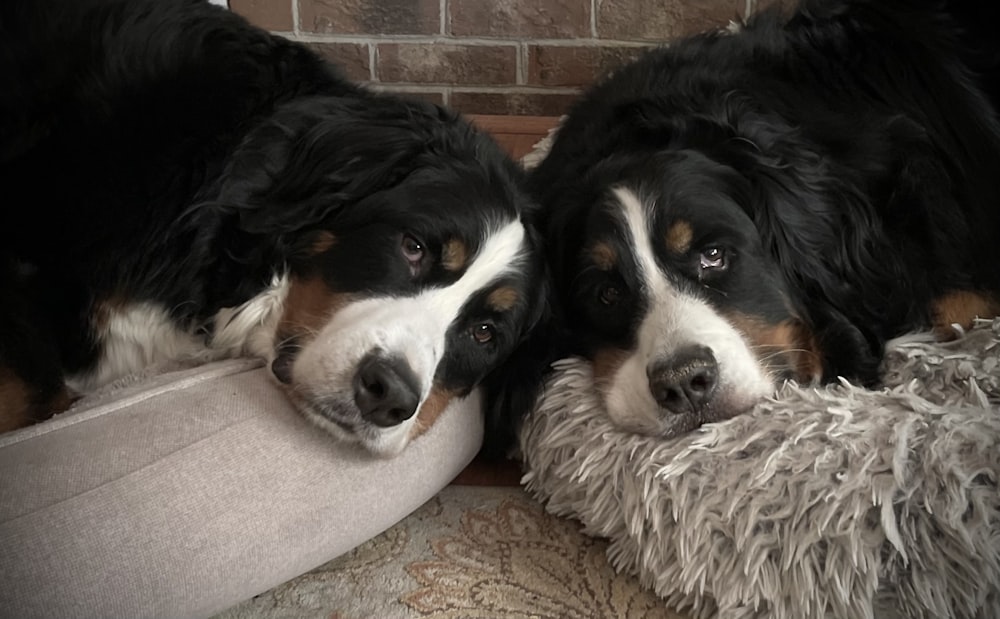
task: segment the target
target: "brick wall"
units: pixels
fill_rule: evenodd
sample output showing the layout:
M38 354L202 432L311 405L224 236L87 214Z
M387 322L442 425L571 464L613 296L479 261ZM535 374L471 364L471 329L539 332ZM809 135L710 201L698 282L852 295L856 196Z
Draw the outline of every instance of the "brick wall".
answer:
M605 71L638 54L644 48L675 37L745 18L762 0L229 0L230 7L264 28L311 45L343 67L349 77L389 91L411 93L468 113L538 115L560 114L583 86Z

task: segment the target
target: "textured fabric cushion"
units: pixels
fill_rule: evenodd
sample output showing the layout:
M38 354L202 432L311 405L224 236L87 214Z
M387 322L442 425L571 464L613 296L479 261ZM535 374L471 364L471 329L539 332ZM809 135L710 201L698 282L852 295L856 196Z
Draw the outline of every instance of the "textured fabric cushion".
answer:
M706 426L690 434L666 440L622 432L611 423L595 390L589 363L574 358L560 361L522 435L527 487L552 513L580 519L588 533L610 539L608 557L618 570L633 573L664 598L667 605L703 619L887 619L899 617L930 619L1000 619L1000 320L984 321L957 342L939 343L927 332L893 340L886 351L885 388L871 391L847 383L821 388L789 385L745 415Z
M378 460L354 447L340 444L299 416L256 361L236 360L165 374L103 394L46 423L0 437L0 615L7 617L191 617L208 615L268 589L344 553L399 521L443 488L473 458L482 440L482 420L476 395L452 405L431 430L394 459Z

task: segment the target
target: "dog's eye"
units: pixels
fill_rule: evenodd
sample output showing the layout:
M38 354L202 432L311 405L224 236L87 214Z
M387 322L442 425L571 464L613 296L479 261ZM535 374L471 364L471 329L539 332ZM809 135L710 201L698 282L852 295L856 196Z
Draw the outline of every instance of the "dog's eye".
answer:
M482 324L478 324L472 327L470 331L473 338L478 344L484 344L489 342L493 339L495 334L493 326L483 322Z
M603 305L612 306L616 304L620 301L622 295L620 289L613 285L605 285L600 289L598 297Z
M702 251L700 255L700 267L702 270L717 269L722 269L726 268L727 264L726 254L725 250L717 247L711 247Z
M403 236L401 247L402 256L413 266L418 265L424 257L425 251L424 245L417 239L408 234Z

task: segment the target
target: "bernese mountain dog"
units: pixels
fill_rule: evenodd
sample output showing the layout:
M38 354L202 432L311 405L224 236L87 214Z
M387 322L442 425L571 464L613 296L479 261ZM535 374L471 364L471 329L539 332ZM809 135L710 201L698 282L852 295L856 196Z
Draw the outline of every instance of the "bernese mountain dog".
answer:
M652 51L593 86L569 112L546 158L533 172L529 183L542 204L540 217L566 333L558 350L588 358L610 417L622 428L654 436L671 436L746 411L787 378L807 383L849 378L866 385L877 384L885 341L908 331L932 327L944 338L1000 310L1000 125L993 97L999 90L997 22L972 12L996 10L925 0L807 0L791 11L776 8L757 15L739 30L704 33Z
M508 401L508 360L538 320L545 294L538 234L522 221L530 205L523 173L492 140L455 114L432 104L373 93L349 82L309 47L257 30L238 16L199 0L17 0L0 5L0 184L3 204L0 232L0 427L9 431L64 409L72 398L137 371L243 355L262 356L299 409L332 433L382 456L395 454L433 423L449 402L481 384L497 407Z

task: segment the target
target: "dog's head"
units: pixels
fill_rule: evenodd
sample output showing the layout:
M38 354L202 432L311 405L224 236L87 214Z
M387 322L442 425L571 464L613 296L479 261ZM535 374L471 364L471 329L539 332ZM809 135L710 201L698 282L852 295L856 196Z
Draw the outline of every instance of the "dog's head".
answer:
M300 409L329 431L381 455L393 455L430 426L453 398L464 396L488 377L503 373L502 365L538 319L542 267L534 232L521 221L528 204L519 170L490 140L453 115L434 106L374 96L364 100L315 99L282 110L243 146L220 201L232 206L242 235L229 250L247 262L274 263L273 256L258 260L254 253L274 251L288 268L287 291L275 337L272 369Z
M788 377L813 380L822 370L812 337L775 262L765 248L754 221L740 205L750 198L750 186L741 175L695 151L679 151L639 157L622 156L605 160L588 175L586 190L576 195L576 205L560 213L550 225L552 260L574 348L592 360L595 379L611 416L622 428L667 437L690 430L707 421L720 420L747 410L772 389L775 382Z
M581 354L592 361L596 381L612 419L627 429L667 437L746 411L787 378L808 382L846 376L872 382L876 377L881 337L846 319L844 307L857 313L877 311L878 298L857 298L859 279L885 280L895 266L865 202L848 177L829 168L791 128L752 112L730 96L717 110L685 111L684 105L650 101L617 107L599 98L615 96L601 90L564 124L548 158L533 172L532 185L542 203L547 250L569 338L563 353Z

